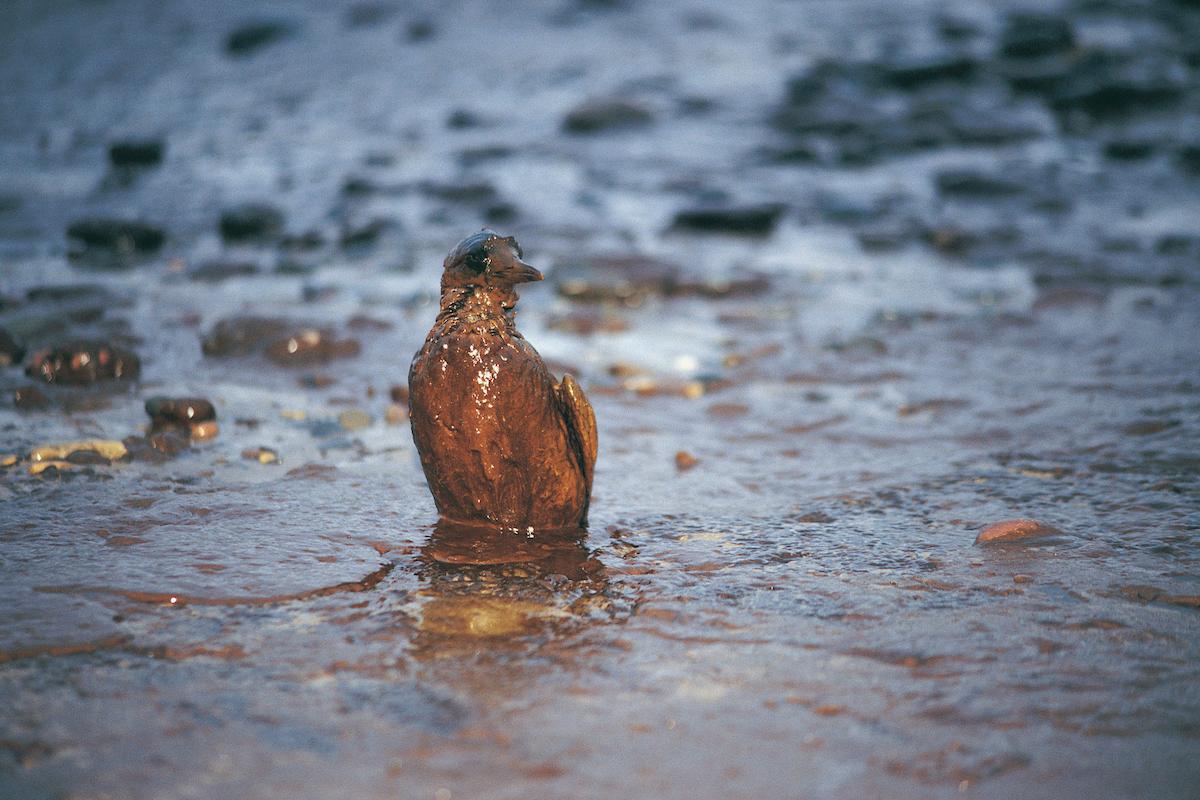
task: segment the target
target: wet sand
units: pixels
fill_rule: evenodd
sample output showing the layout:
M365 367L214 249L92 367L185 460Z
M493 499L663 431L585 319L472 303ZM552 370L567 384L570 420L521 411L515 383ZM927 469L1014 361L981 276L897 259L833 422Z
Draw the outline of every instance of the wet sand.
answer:
M0 18L0 329L0 671L0 798L512 797L1194 797L1200 784L1200 578L1200 365L1200 13L1192 2L1062 3L1051 18L1019 17L1016 3L751 2L717 10L698 4L605 3L416 5L293 3L250 14L238 3L9 3ZM601 447L587 535L469 541L433 526L434 512L408 428L403 380L434 315L440 261L449 245L483 224L516 236L547 282L523 288L517 324L555 369L578 375L598 414Z

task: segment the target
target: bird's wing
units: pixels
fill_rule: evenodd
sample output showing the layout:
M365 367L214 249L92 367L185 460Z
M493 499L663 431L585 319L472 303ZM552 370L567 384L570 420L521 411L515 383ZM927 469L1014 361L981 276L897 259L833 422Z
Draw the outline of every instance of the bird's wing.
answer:
M570 374L565 374L556 388L563 411L563 415L571 441L572 447L575 451L580 463L588 495L590 496L595 462L597 457L598 445L597 426L594 412L591 405L579 384Z

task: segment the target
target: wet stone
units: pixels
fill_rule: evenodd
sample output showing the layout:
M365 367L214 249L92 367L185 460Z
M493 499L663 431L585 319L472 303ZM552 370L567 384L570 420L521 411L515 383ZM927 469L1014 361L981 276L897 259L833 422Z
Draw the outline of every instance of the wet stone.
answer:
M36 386L23 386L14 390L13 395L14 406L20 411L27 411L46 410L50 405L50 399Z
M749 236L762 236L772 233L784 210L783 206L778 204L764 204L754 206L697 208L680 211L676 214L672 227L679 230L708 233L719 233Z
M67 230L67 237L72 242L72 253L80 257L95 256L120 259L141 255L150 255L159 251L165 242L165 233L159 228L140 221L105 217L84 218L70 224Z
M1034 58L1062 53L1074 47L1075 39L1073 28L1069 20L1063 17L1051 14L1028 11L1010 13L1000 39L999 50L1001 55L1011 58Z
M1020 182L1003 176L966 168L944 170L936 175L935 182L938 191L942 196L978 199L1009 197L1020 193L1025 189Z
M931 84L945 82L963 82L971 80L977 74L978 64L973 58L966 54L950 52L911 57L895 60L880 66L881 78L889 85L898 89L911 90Z
M242 458L248 460L257 461L261 464L267 464L278 463L279 459L278 454L275 450L265 447L248 448L242 451Z
M675 463L677 470L681 472L689 470L695 467L700 462L697 458L685 451L678 451L675 455Z
M407 386L401 385L394 385L389 388L389 397L393 403L407 406L409 399L409 390Z
M202 339L201 347L204 355L211 357L221 357L245 355L259 351L265 348L269 342L284 334L291 325L284 319L265 317L248 316L225 319L218 321L207 336Z
M586 102L572 109L564 119L563 128L565 132L576 134L591 134L642 127L650 124L653 119L651 112L643 106L630 101L619 99L594 99Z
M287 23L276 20L264 20L245 24L231 31L226 39L225 48L226 52L232 56L239 57L250 55L289 36L292 32L292 27Z
M1060 113L1079 112L1095 120L1127 116L1139 111L1160 111L1179 102L1190 86L1186 68L1172 58L1159 53L1142 53L1132 54L1099 51L1089 53L1075 62L1069 75L1056 84L1050 94L1050 105Z
M140 372L140 362L136 354L106 342L90 340L80 340L47 348L34 354L25 370L27 376L40 378L48 383L84 385L100 381L137 379Z
M6 367L18 364L23 360L25 353L25 348L16 341L9 331L0 326L0 367Z
M371 415L359 409L348 409L338 414L338 421L339 425L346 430L351 431L363 429L371 426L373 422Z
M978 534L974 544L984 544L1014 542L1030 542L1060 537L1064 534L1058 529L1036 520L1030 519L1014 519L995 523L988 526Z
M420 191L427 196L447 202L469 204L494 202L499 194L492 184L485 182L442 182L426 181L419 184Z
M335 339L329 331L308 329L270 343L266 349L266 356L275 363L286 366L308 366L327 362L336 359L356 357L361 351L361 344L355 339Z
M128 139L114 142L110 144L108 153L110 162L114 167L123 168L145 168L157 166L162 162L165 151L165 142L160 139Z
M171 429L180 429L193 436L198 426L216 420L216 412L211 402L201 398L175 398L163 396L155 396L146 400L145 409L152 421L152 432ZM199 428L200 438L211 438L216 432L207 428Z
M258 203L247 203L225 211L220 215L219 228L222 237L229 242L248 242L268 240L277 237L282 231L284 223L283 213L278 209L270 205Z
M251 262L231 261L211 261L203 264L189 271L187 275L190 280L214 283L234 278L252 276L259 273L259 268L257 264Z

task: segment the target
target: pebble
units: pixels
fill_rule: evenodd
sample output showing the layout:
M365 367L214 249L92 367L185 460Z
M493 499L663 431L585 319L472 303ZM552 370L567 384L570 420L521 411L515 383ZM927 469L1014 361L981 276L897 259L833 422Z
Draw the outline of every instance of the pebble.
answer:
M262 241L277 237L283 231L284 217L281 211L270 205L258 203L247 203L225 211L220 215L219 228L222 237L228 242Z
M577 134L592 134L609 131L642 127L651 123L654 117L649 110L638 104L624 99L593 99L578 105L568 113L563 122L563 130L568 133Z
M242 458L249 460L255 460L262 464L278 463L279 459L278 454L274 449L264 447L242 450Z
M209 420L192 425L190 429L190 435L193 440L198 441L203 441L215 438L219 433L219 428L218 423L214 420Z
M213 283L222 281L232 278L253 276L259 273L259 266L253 262L231 261L209 261L187 272L187 278L193 281L201 281Z
M78 255L97 255L122 257L153 254L160 250L166 239L165 233L159 228L140 221L105 217L80 219L67 227L67 236L77 248L73 252Z
M262 20L248 23L240 26L231 31L226 38L225 47L226 52L232 56L239 57L249 56L269 45L278 42L291 34L292 30L291 26L284 22L276 20Z
M59 444L45 445L34 448L30 453L30 461L34 463L49 461L67 460L72 454L82 451L94 452L107 461L114 461L125 457L128 451L124 443L116 440L110 440L90 439Z
M338 422L341 427L349 431L357 430L369 427L373 424L373 418L367 413L358 409L348 409L338 414Z
M1001 55L1010 58L1035 58L1062 53L1074 47L1075 39L1073 28L1067 19L1051 14L1028 11L1019 11L1009 15L1000 38L999 50Z
M678 471L683 472L691 469L699 463L698 459L685 451L678 451L675 455L675 464Z
M392 385L389 389L389 396L392 402L406 406L409 401L409 390L406 385Z
M697 232L720 233L750 236L762 236L772 233L785 208L779 204L763 204L753 206L697 208L680 211L676 214L672 228Z
M1039 521L1031 519L1013 519L995 523L988 526L978 534L974 544L985 544L1020 541L1024 542L1056 537L1063 535L1060 530Z
M204 355L212 357L222 357L244 355L255 352L266 346L267 342L285 333L291 325L284 319L252 316L225 318L217 322L207 336L203 337L201 347Z
M13 396L14 406L19 410L25 411L38 410L43 410L49 407L51 401L42 391L35 386L25 386L14 389Z
M385 420L388 425L397 425L402 423L408 419L408 415L407 406L396 403L390 403L385 412Z
M54 346L35 353L24 371L28 376L40 378L49 383L84 385L105 380L132 380L137 378L140 372L140 361L134 353L106 342L91 340L80 340Z
M110 162L113 166L121 168L146 167L157 166L162 162L165 150L165 143L159 139L129 139L114 142L110 144L108 153Z
M163 396L155 396L145 400L145 411L157 423L167 423L192 424L216 419L216 413L213 404L207 400L200 398L174 398Z
M7 454L0 457L0 467L6 468L14 465L19 461L19 456L15 454Z
M340 358L356 357L361 351L361 344L355 339L336 340L328 331L307 329L271 343L266 348L266 356L276 363L286 366L305 366L321 363Z
M25 348L19 344L9 332L6 328L0 327L0 366L9 366L20 363L24 357L25 353Z

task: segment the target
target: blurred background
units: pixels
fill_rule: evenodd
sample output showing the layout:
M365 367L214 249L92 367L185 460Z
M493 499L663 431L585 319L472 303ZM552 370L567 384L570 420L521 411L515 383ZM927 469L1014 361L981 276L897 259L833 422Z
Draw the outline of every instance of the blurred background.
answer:
M1190 796L1197 784L1196 608L1200 227L1200 6L1190 0L658 2L211 2L7 0L0 14L0 618L0 794L13 797L310 797L747 796ZM406 370L434 318L442 257L460 238L484 226L515 237L548 281L524 287L517 323L554 369L579 375L600 419L601 449L589 536L532 549L440 538L408 430ZM1051 531L1037 545L982 549L972 541L986 524L1025 516Z

